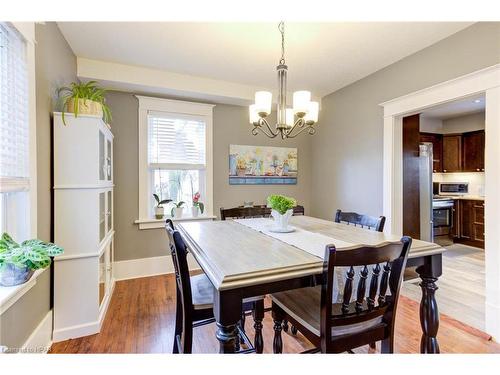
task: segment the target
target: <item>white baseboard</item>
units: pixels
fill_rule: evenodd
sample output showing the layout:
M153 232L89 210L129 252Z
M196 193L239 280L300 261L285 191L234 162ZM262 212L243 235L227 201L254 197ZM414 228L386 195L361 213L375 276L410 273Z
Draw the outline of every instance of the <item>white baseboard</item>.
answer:
M58 342L80 337L86 336L94 334L99 333L101 324L100 325L100 321L94 321L96 322L86 323L81 325L77 325L68 327L62 329L54 330L53 335L53 342Z
M35 353L39 354L46 353L50 349L52 342L53 316L53 312L51 309L35 329L26 341L22 346L19 353Z
M144 258L114 262L114 276L117 281L122 280L153 276L165 274L173 273L174 269L172 259L170 255L166 256L163 256ZM192 256L188 256L188 262L190 270L200 269L200 267Z

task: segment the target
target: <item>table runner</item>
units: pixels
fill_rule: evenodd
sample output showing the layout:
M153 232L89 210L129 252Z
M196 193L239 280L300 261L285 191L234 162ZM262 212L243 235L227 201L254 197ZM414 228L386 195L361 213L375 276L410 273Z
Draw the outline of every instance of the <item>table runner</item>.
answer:
M273 219L268 218L251 218L247 219L235 219L234 221L238 223L288 244L318 257L324 259L326 245L332 244L338 247L349 247L353 245L352 243L336 239L317 233L309 231L293 226L295 232L285 233L278 233L269 231L274 225ZM349 268L345 267L336 267L334 270L334 277L332 299L334 303L342 303L345 280L345 276ZM351 302L356 300L358 282L360 277L360 272L363 266L354 267L355 273L353 284L353 288L351 296ZM366 289L365 297L368 296L369 288Z

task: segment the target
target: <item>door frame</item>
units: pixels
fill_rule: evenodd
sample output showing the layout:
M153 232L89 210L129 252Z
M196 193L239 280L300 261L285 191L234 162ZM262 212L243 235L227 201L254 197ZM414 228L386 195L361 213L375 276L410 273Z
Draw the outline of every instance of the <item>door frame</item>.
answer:
M486 101L485 106L485 230L486 301L485 312L485 322L486 332L498 340L500 339L500 193L500 146L500 78L500 63L474 72L379 104L384 108L383 167L383 212L387 219L386 226L386 232L402 235L403 207L402 118L406 116L416 114L430 107L485 92Z

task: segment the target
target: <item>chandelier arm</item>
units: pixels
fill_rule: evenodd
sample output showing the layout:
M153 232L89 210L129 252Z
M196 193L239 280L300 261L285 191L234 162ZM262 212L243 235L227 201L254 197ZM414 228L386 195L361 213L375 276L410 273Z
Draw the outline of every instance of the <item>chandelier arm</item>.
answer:
M272 138L276 137L279 133L278 131L274 132L271 127L270 125L265 118L261 118L261 121L259 122L263 122L267 127L269 131L269 133L273 135Z
M297 126L300 128L302 128L305 122L304 122L302 118L298 118L295 122L293 126L288 130L286 131L287 135L292 133Z
M279 133L274 133L271 129L268 123L263 119L259 119L259 121L258 123L254 123L254 128L252 129L252 133L254 136L258 135L260 129L267 137L271 138L275 138L278 134ZM266 124L268 129L269 129L269 133L262 125L262 123L265 123Z
M303 132L307 130L310 135L313 135L315 132L316 131L312 124L306 127L302 127L300 131L293 135L291 134L291 130L288 134L288 138L294 138L299 135Z

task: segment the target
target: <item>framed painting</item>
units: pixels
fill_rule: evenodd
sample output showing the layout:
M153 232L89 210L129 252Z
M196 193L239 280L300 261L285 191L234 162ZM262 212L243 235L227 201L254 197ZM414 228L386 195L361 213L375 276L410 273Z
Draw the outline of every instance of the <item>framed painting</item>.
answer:
M229 185L256 185L279 184L289 185L297 183L297 174L298 170L297 157L297 148L274 147L262 146L240 145L230 145L229 156Z

